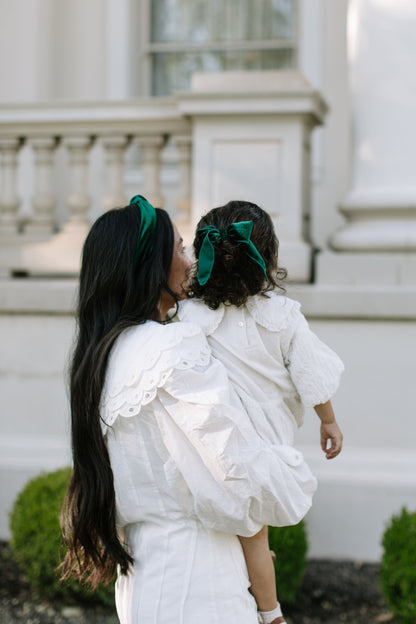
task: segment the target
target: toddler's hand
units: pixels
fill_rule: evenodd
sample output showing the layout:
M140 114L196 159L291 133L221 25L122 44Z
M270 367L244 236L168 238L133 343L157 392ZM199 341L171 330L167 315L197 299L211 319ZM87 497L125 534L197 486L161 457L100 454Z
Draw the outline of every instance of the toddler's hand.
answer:
M339 427L336 421L330 423L322 423L320 429L321 443L321 447L325 454L327 459L331 459L337 456L342 450L342 446L343 436ZM328 441L330 442L330 446L328 448Z

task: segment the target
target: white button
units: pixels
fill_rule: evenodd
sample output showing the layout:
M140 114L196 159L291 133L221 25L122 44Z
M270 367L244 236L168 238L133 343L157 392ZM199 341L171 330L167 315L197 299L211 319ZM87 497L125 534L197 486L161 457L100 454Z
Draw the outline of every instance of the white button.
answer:
M239 323L238 321L238 325L241 327L245 326L244 325L244 322L240 321Z

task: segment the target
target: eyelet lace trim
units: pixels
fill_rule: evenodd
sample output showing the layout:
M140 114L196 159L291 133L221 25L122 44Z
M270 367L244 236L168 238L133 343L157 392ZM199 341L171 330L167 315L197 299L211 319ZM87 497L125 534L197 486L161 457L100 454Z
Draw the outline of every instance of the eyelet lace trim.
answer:
M210 358L210 351L203 335L197 326L189 323L173 323L166 327L167 331L149 331L146 325L126 330L119 338L110 357L106 379L103 390L100 407L104 434L108 427L113 425L118 416L127 417L136 416L142 407L150 402L155 398L158 388L163 387L173 370L185 370L200 365L208 365Z
M268 330L275 332L283 330L290 326L292 317L300 311L300 304L292 299L274 292L266 293L267 300L264 296L257 295L248 298L246 305L249 312L256 322Z

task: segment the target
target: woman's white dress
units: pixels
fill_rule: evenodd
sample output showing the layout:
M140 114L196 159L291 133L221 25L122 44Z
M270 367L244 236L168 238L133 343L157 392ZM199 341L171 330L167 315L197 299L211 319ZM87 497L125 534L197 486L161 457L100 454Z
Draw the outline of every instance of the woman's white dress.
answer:
M310 507L315 481L296 452L285 445L266 443L255 431L237 396L231 388L223 365L212 357L205 337L197 325L187 322L164 325L150 321L123 332L112 348L101 403L101 414L114 477L118 528L136 563L127 576L119 576L116 586L116 602L120 624L257 624L256 605L248 589L249 583L244 559L237 535L252 536L266 524L277 526L299 522Z

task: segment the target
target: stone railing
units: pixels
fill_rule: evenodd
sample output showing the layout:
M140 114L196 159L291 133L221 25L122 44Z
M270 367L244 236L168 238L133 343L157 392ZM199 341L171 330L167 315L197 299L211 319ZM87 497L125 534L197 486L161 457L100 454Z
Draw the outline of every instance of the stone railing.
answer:
M0 273L4 276L35 273L48 274L72 274L78 271L80 247L91 222L91 209L95 213L126 204L126 153L133 145L138 147L139 159L128 166L139 171L140 187L132 190L141 193L157 206L164 206L164 200L161 185L161 164L165 146L169 145L174 160L169 164L175 167L175 196L173 200L178 221L189 221L191 150L190 124L178 111L176 103L171 99L162 99L131 101L127 103L50 104L7 106L0 106ZM99 184L92 184L91 169L101 168L98 174ZM26 192L29 187L30 196L23 207L22 188Z

